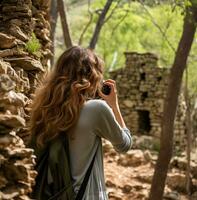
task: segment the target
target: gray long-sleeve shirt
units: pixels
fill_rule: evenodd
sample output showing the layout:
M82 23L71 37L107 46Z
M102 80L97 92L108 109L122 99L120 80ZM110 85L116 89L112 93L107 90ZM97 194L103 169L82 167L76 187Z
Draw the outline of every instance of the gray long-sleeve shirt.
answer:
M77 193L79 189L84 177L87 170L92 160L96 151L96 155L93 167L83 199L84 200L107 200L108 196L105 185L104 171L103 166L103 157L102 142L101 138L104 138L110 141L117 152L124 153L130 149L132 145L132 138L129 129L125 128L121 128L116 120L114 115L111 109L108 105L104 100L88 100L84 105L82 109L77 123L72 134L75 139L69 139L69 146L71 167L71 171L75 193Z

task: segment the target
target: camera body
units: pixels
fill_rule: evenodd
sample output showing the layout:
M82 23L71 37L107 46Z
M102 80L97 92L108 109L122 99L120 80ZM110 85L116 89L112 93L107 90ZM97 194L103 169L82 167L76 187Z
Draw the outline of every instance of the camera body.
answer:
M105 95L109 95L111 91L111 87L109 85L105 84L105 82L104 80L101 84L101 92ZM101 97L99 95L97 90L95 97L97 99L101 99Z
M108 85L104 83L103 83L102 87L101 92L106 95L109 95L111 91L111 87Z

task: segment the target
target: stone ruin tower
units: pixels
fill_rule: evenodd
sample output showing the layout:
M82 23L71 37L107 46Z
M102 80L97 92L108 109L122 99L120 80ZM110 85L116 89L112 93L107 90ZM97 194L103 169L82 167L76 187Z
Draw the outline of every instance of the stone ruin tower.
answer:
M157 63L158 59L156 55L149 53L140 54L135 52L125 52L126 60L126 66L122 68L110 72L110 77L116 80L117 84L119 99L120 107L127 125L135 135L147 135L152 136L155 138L159 138L161 131L161 124L163 112L164 104L164 100L166 95L166 91L168 84L168 77L170 72L170 68L162 68L158 67ZM185 104L182 93L179 97L179 104L177 110L175 124L175 145L176 149L181 146L185 144Z

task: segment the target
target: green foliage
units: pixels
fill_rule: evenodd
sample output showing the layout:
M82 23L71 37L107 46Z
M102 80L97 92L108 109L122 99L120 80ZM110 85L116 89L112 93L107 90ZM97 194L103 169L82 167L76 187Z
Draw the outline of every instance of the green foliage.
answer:
M39 51L41 47L41 45L38 39L37 39L35 34L33 32L32 35L30 39L26 44L26 46L25 46L28 52L37 56L40 56L40 51Z
M151 6L143 5L139 3L131 1L122 1L122 2L102 28L96 48L96 52L103 58L106 64L106 75L108 75L108 70L123 67L125 63L124 51L151 52L156 53L159 57L159 65L165 67L171 67L173 63L176 49L178 45L182 33L183 21L183 9L179 6L173 6L172 2L176 2L171 0L166 0L165 3L161 3L156 5L152 3ZM75 44L77 44L81 33L84 28L89 21L89 17L87 4L80 4L69 10L68 16L70 25L71 34ZM197 91L196 81L197 79L196 57L197 51L197 34L195 38L190 55L188 64L189 72L189 87L192 93ZM106 3L106 0L94 0L89 9L94 13L92 22L84 36L82 46L88 46L91 38L98 18L98 14ZM116 1L114 1L108 15L109 16L111 12L116 5ZM185 0L177 0L177 2L184 2L184 6L186 2ZM64 43L62 39L59 39L60 43ZM61 31L56 31L62 34Z
M187 13L185 12L188 7L196 7L197 5L197 0L174 0L172 4L176 7L177 6L181 8L182 10L182 14L183 14Z
M97 50L105 57L105 61L108 68L111 64L112 59L114 54L116 51L118 55L114 67L116 68L124 65L125 57L124 59L123 52L128 51L147 52L147 51L155 53L160 56L161 65L165 66L169 66L173 63L174 53L166 40L167 37L174 48L176 49L181 34L182 26L182 17L180 11L172 12L170 5L157 6L152 8L148 8L148 13L139 3L132 3L131 7L129 7L129 4L124 4L105 25L102 30L98 43ZM122 23L116 28L117 25L124 16L125 14L125 10L129 10L128 14ZM155 24L157 24L163 30L166 37L165 39L161 32Z
M177 0L175 1L176 4L182 7L187 7L187 6L191 6L191 3L193 0ZM194 1L195 1L195 0Z

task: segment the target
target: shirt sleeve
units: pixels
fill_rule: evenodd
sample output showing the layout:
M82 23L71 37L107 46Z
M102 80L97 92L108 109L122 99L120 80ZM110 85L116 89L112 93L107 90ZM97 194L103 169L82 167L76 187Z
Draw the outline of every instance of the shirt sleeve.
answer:
M117 121L114 114L112 110L109 106L105 101L101 101L99 104L99 110L97 120L98 118L98 125L96 128L96 133L97 135L110 141L112 144L115 150L120 153L125 153L130 149L131 149L133 141L132 138L130 131L128 128L122 128Z

